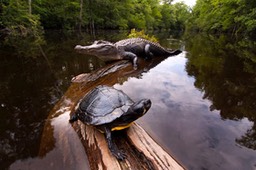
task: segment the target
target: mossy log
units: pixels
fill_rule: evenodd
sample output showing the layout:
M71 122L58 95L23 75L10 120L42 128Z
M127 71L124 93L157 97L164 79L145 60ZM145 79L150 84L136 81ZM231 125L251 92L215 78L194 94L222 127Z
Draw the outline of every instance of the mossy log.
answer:
M124 161L118 161L111 153L108 148L104 135L95 128L91 126L86 125L79 121L77 121L72 125L80 138L86 152L91 170L106 169L116 170L131 169L175 169L184 169L179 163L160 146L136 123L133 123L131 127L125 130L113 132L113 139L117 146L124 151L127 157ZM99 85L107 85L112 86L117 83L121 83L127 80L128 77L135 76L140 76L141 73L147 71L156 65L164 59L158 58L151 61L146 61L142 60L138 62L141 69L134 70L130 62L122 61L110 64L89 74L84 74L77 76L72 80L73 82L65 94L53 109L49 115L49 119L56 117L63 113L60 108L69 108L70 114L74 114L74 108L81 98L93 88ZM51 147L44 145L51 143L48 135L52 133L52 128L49 128L50 125L46 125L42 138L41 155L46 154Z

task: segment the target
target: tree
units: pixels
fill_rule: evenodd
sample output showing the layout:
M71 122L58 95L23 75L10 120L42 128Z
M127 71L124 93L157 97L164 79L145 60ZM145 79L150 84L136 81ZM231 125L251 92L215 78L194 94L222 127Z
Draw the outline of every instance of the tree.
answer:
M256 6L255 1L251 0L247 0L243 1L239 0L198 0L193 10L190 24L186 25L191 29L197 29L202 31L211 32L226 32L234 34L243 33L248 35L252 35L256 33Z
M17 23L17 20L23 20L26 25L27 24L33 21L33 25L41 26L45 29L80 29L84 28L88 30L103 29L129 29L133 28L142 29L157 29L161 28L170 29L183 29L187 10L187 7L182 3L172 5L172 0L167 0L163 1L157 0L124 0L120 1L116 0L41 0L19 0L21 1L13 0L3 0L3 2L0 6L0 17L2 18L2 22L0 22L1 28L7 28L7 25L20 26L23 24ZM14 14L17 15L10 20L8 18ZM24 21L24 16L27 20L29 21Z
M162 28L174 30L179 30L184 31L185 29L185 24L190 14L190 10L188 6L182 2L178 3L173 4L175 5L170 5L171 2L169 1L165 1L161 7L162 21L160 27Z
M9 30L9 32L13 35L17 35L26 36L30 34L32 34L36 35L41 34L40 22L39 21L39 16L31 13L31 6L29 6L26 2L22 1L10 0L11 1L4 3L6 4L2 4L2 17L1 15L2 23L3 27L4 27Z

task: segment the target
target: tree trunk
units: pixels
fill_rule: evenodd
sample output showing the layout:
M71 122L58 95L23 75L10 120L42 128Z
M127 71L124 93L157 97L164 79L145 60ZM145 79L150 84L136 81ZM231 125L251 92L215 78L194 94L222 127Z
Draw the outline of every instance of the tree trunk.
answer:
M28 0L29 12L30 16L32 13L32 0Z
M88 8L89 12L88 10L89 16L89 30L91 35L95 35L95 31L94 18L92 8L93 10L93 3L96 3L94 1L90 0L88 2Z
M82 25L83 17L82 19L83 15L83 0L80 0L80 7L79 20L79 29L80 35L82 32Z

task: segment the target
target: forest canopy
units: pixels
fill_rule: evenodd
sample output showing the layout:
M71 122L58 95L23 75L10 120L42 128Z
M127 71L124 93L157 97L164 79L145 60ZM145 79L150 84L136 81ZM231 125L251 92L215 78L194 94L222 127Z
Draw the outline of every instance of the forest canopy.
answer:
M87 29L129 29L133 28L142 29L178 29L185 30L185 21L189 14L189 7L182 3L171 5L172 0L165 0L160 2L160 0L121 0L123 1L115 0L32 0L1 0L0 13L1 17L0 28L14 28L27 27L31 24L31 28L41 26L45 29L76 29L80 28Z
M173 4L173 0L86 0L1 0L0 9L0 34L3 30L24 35L31 33L35 35L39 34L40 30L47 29L58 29L73 30L78 29L83 30L108 29L132 29L132 28L148 30L174 30L183 31L185 30L201 32L222 33L243 34L252 36L256 34L256 5L255 0L197 0L196 5L192 8L183 3L177 3Z
M227 33L238 34L244 34L252 36L256 34L256 5L255 0L197 0L196 4L193 8L192 16L190 19L191 22L186 26L191 30L194 30L206 32L217 33L223 32Z

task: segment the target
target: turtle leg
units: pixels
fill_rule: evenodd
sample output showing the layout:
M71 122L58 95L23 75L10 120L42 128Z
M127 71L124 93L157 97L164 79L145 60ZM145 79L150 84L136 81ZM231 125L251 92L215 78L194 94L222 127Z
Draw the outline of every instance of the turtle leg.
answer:
M113 141L111 135L111 130L109 128L105 127L104 128L105 134L108 145L109 148L112 154L119 160L124 160L126 157L125 153L124 153L120 150L118 149L116 145Z

